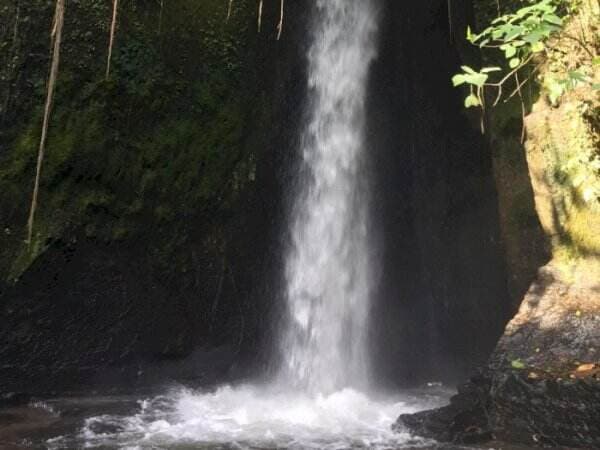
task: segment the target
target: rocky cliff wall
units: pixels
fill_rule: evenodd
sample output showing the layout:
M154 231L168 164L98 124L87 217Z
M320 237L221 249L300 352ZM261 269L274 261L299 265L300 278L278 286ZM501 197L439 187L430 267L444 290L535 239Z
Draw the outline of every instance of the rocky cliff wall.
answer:
M219 0L165 2L162 12L159 3L131 2L121 4L111 77L103 80L110 8L93 1L68 2L62 61L41 184L40 203L31 247L23 243L40 129L48 56L48 34L51 24L52 2L3 2L2 46L8 50L2 76L2 129L0 139L0 318L3 324L0 334L0 392L25 390L36 393L81 389L85 386L137 386L172 380L208 383L266 365L263 354L276 326L275 311L279 262L277 250L284 212L283 195L296 123L293 119L303 97L303 65L297 45L304 34L303 7L290 5L285 37L276 41L277 5L266 5L262 33L257 33L255 3L236 0L230 21L226 21L227 3Z
M583 2L559 35L555 37L544 59L540 60L537 94L526 97L525 140L520 147L519 166L507 164L515 153L521 122L517 120L519 105L508 105L492 114L495 135L493 141L497 144L495 161L509 265L513 270L523 263L510 264L511 257L527 249L540 249L533 242L519 247L519 241L539 225L544 231L544 238L552 254L551 261L540 269L487 363L480 373L461 386L448 407L400 418L397 427L407 426L418 433L445 441L469 443L494 439L536 446L576 448L600 448L600 353L600 256L598 252L600 223L599 119L600 107L597 92L590 83L581 83L557 98L550 95L550 80L567 79L569 71L579 70L597 83L599 75L590 56L599 52L598 27L600 11L596 2ZM508 174L526 161L530 180L526 189L532 193L537 213L537 221L526 220L523 236L519 236L523 200L518 197L526 185L518 182L516 192L512 192ZM523 275L515 274L513 288L521 284ZM508 132L511 122L518 125L512 134ZM579 36L579 44L572 36Z
M379 247L381 264L376 305L374 311L375 347L380 377L389 382L418 383L424 380L455 379L488 357L509 318L510 302L506 285L507 274L504 259L490 147L469 116L464 114L459 92L452 88L450 78L463 59L477 57L470 53L461 32L472 19L473 11L468 3L456 3L452 10L452 22L448 16L448 3L444 1L413 3L389 1L383 5L380 52L371 81L369 140L375 184L374 221L381 233Z

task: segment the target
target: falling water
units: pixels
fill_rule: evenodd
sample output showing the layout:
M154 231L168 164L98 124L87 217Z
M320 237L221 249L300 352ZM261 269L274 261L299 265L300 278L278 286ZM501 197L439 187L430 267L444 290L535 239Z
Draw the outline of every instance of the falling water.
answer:
M368 237L367 184L363 181L365 153L364 136L366 90L370 63L376 55L376 22L373 1L318 0L314 21L311 47L308 54L311 115L303 135L303 160L306 170L292 217L292 245L287 258L287 297L290 313L290 319L282 345L285 364L283 375L294 385L312 392L330 392L348 386L365 386L367 375L365 344L371 286Z
M423 446L426 442L412 438L409 434L392 432L391 425L400 413L408 413L440 405L445 393L424 391L416 395L374 395L370 388L366 348L366 332L369 316L372 262L369 257L368 184L365 180L365 101L370 64L376 55L376 15L373 0L315 0L314 20L308 57L309 87L309 119L303 132L303 169L290 223L292 238L286 261L287 300L289 315L281 340L283 363L278 378L270 383L222 387L212 392L177 390L167 395L141 401L133 414L107 413L87 418L77 435L66 435L46 442L49 448L79 447L162 448L245 448L336 449L359 448L379 449Z

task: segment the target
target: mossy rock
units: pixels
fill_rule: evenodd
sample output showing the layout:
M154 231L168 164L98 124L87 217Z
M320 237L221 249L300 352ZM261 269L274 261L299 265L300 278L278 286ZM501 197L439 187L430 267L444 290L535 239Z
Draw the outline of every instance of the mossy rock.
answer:
M220 0L193 1L183 0L166 3L162 12L159 3L138 1L121 5L111 76L105 81L104 74L110 7L90 0L74 1L67 6L61 65L42 174L40 195L31 247L23 243L39 142L48 56L48 30L51 24L52 2L39 0L18 11L22 27L18 40L13 42L11 34L0 35L0 48L9 48L16 62L3 70L0 89L15 113L4 111L5 130L0 135L0 280L16 279L52 240L68 238L76 230L103 240L122 240L147 235L149 220L153 229L172 227L174 233L184 233L178 221L201 213L228 214L245 188L252 185L258 149L249 144L253 124L270 114L256 87L260 70L256 67L258 42L252 1L235 2L232 18L226 22L227 4ZM173 240L163 232L152 235L153 245L172 254ZM0 0L0 9L16 19L13 2ZM26 84L16 74L25 71Z

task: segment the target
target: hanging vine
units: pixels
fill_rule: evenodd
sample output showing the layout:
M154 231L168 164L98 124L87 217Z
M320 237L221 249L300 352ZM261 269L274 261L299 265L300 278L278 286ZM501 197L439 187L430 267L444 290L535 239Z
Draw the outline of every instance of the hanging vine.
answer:
M40 178L44 158L46 142L54 95L56 82L59 69L62 34L64 22L65 0L57 0L51 36L51 44L52 50L50 74L49 76L43 122L37 161L35 181L27 227L28 227L27 244L31 246L35 216L38 202Z
M160 0L159 20L158 23L158 34L160 37L162 30L163 13L164 9L164 0Z
M285 0L280 0L280 8L279 19L277 27L277 40L280 40L282 35L284 18ZM262 24L264 5L264 0L259 0L258 6L257 21L257 29L260 34L262 28ZM233 5L233 0L228 0L228 6L226 20L227 22L231 17Z
M60 62L60 54L63 35L64 18L66 5L66 0L56 0L55 10L51 34L51 62L48 81L41 135L38 152L34 185L27 225L27 235L26 244L31 245L33 237L33 231L39 196L41 173L46 150L46 145ZM118 16L119 0L113 0L112 16L111 20L105 78L108 79L110 75L112 58L114 46ZM279 19L277 26L277 40L281 39L284 22L285 0L280 0ZM264 4L264 0L259 0L258 9L258 31L261 32ZM162 16L164 4L164 0L160 0L160 11L158 33L161 34L162 24ZM233 7L233 0L228 0L227 21L231 18ZM18 24L19 3L17 3L17 22ZM15 25L15 37L17 32L17 25Z
M280 0L280 15L278 24L277 28L278 32L277 36L277 40L280 40L282 33L283 28L284 8L284 0Z
M113 50L115 36L117 19L118 9L118 0L113 0L113 6L112 19L111 23L110 32L108 52L106 70L106 79L108 79L110 74L111 62Z
M263 0L261 0L259 1L258 12L258 24L257 22L258 32L260 33L262 25L263 4Z
M231 17L233 4L233 0L229 0L228 7L227 15L227 19L225 20L229 21L230 17Z

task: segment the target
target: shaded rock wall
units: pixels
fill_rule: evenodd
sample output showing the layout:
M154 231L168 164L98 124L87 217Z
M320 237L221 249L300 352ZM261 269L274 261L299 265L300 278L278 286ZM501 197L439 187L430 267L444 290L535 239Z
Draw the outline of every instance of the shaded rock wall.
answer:
M42 186L42 203L33 249L23 247L22 236L34 166L45 70L23 71L27 67L47 66L47 41L20 39L13 49L25 77L2 85L11 113L3 112L4 127L0 136L0 226L1 318L6 325L0 333L1 390L73 390L86 385L135 385L172 379L211 382L245 374L244 368L267 368L276 365L278 324L285 305L281 299L282 253L290 189L298 164L297 140L305 95L305 39L310 0L288 4L283 41L273 40L278 6L269 4L264 16L265 34L256 35L254 2L237 2L233 23L224 23L225 5L219 0L198 3L182 0L165 12L158 36L159 7L131 3L122 11L112 80L104 82L102 74L108 8L70 8L64 62ZM373 185L372 211L379 238L375 250L380 260L377 300L373 310L372 345L377 378L383 384L412 384L432 379L453 379L489 355L510 313L490 149L470 117L462 114L461 94L450 86L449 78L463 59L472 57L459 32L473 16L469 3L455 2L450 22L447 2L438 0L413 4L389 0L381 2L380 56L373 68L369 99L368 139ZM45 36L52 3L40 1L40 8L31 8L25 36ZM2 37L11 45L11 34L3 29ZM8 79L21 72L9 68Z
M461 63L461 58L470 56L462 38L462 32L471 19L472 11L467 3L457 3L452 11L452 32L450 26L447 1L412 3L387 1L383 8L380 53L373 70L369 117L369 142L375 179L373 213L381 232L378 302L374 309L375 333L374 340L381 379L412 383L428 379L453 379L473 364L483 362L493 348L509 316L509 304L490 149L475 125L463 111L459 92L453 89L449 80Z
M289 7L289 14L299 18L286 24L286 34L279 43L274 39L278 5L266 7L263 34L256 34L254 2L236 2L231 22L225 23L226 2L168 2L158 36L159 5L124 4L121 11L112 79L105 83L102 73L106 8L74 3L67 11L65 51L42 182L41 201L34 246L28 250L22 243L30 186L33 175L42 91L44 70L23 72L27 80L15 80L5 92L21 113L6 113L0 144L0 217L3 232L0 238L0 319L3 325L0 335L0 392L24 391L41 394L94 387L98 389L141 386L170 380L210 383L265 367L277 322L275 318L280 264L278 247L284 213L283 194L290 162L289 146L296 133L294 115L303 96L303 67L297 46L305 32L301 5ZM15 50L19 52L20 71L37 60L41 68L47 63L46 34L32 32L49 28L50 2L19 12L28 18ZM81 29L98 29L98 34L81 36Z
M518 313L510 323L491 357L486 369L459 387L458 393L447 407L400 417L395 427L399 430L407 427L418 434L446 442L464 443L483 442L493 439L537 446L564 446L568 448L597 448L600 444L600 360L597 347L600 342L600 291L596 280L592 285L565 280L559 269L550 265L540 270L538 277L529 290Z
M576 448L596 448L600 447L600 299L600 257L598 253L599 186L600 174L595 168L599 157L598 96L589 84L581 84L552 102L544 85L540 86L538 96L526 96L528 114L525 118L526 141L520 145L516 144L521 129L515 105L508 105L492 115L497 151L508 150L508 155L495 154L498 185L504 199L504 217L509 218L512 211L517 220L505 221L503 230L510 267L520 267L510 263L511 259L525 249L532 249L531 261L543 254L535 243L530 243L519 250L517 244L541 225L552 251L552 261L540 269L524 297L516 315L509 323L484 369L461 387L449 406L436 410L400 417L397 429L409 428L419 434L446 441L461 442L487 441L493 438L536 446ZM572 36L597 36L586 43L597 53L600 48L597 30L600 11L596 2L583 5L566 25L565 31L554 39L541 67L539 79L542 83L565 76L574 67L597 80L590 53L573 42ZM522 155L514 149L524 150L531 179L526 191L522 182L517 183L516 195L509 190L512 185L505 177L523 164ZM524 201L517 196L532 191L537 213L536 221L527 220L530 214L522 215ZM521 275L511 280L512 288L521 289L524 279ZM517 155L517 165L506 164Z

